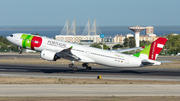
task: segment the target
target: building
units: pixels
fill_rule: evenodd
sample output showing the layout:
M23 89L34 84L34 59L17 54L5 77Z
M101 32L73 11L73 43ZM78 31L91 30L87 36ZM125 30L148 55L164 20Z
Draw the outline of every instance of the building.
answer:
M146 30L146 27L142 27L137 25L138 26L133 26L128 28L135 33L135 39L136 47L139 47L139 40L140 32L144 30L145 28Z
M154 32L154 27L150 26L147 26L146 29L146 35L151 34L155 33Z
M100 35L90 35L92 36L85 35L87 36L83 35L57 35L56 34L55 39L58 40L69 42L98 42L96 43L101 42L101 40Z
M114 40L115 43L120 43L118 42L123 43L124 43L125 36L121 35L116 35L113 40Z
M127 35L126 33L126 38L133 37L134 37L134 35L129 33Z
M103 42L114 42L114 38L112 37L105 37L104 39L103 37Z
M147 41L148 41L152 42L159 38L159 37L156 36L156 34L149 34L147 35L140 35L140 39L139 37L140 40L138 41L144 41L142 40Z
M147 35L140 35L139 37L139 41L144 41L142 40L147 41L148 41L152 42L159 38L159 37L155 35L157 34L149 34ZM127 34L125 35L127 36L120 35L116 35L114 38L114 42L119 43L117 42L124 43L123 39L124 40L126 38L134 37L134 35L129 33Z

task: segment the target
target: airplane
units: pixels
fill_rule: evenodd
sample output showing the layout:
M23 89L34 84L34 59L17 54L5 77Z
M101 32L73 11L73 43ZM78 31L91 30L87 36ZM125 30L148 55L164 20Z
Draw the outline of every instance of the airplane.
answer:
M80 45L68 42L61 41L53 39L47 37L39 36L23 33L15 33L11 35L6 37L8 41L21 48L31 49L36 51L40 51L41 53L40 55L42 59L50 61L55 61L58 59L62 58L70 60L71 62L68 66L74 70L75 71L79 69L75 66L74 61L81 62L83 67L86 67L86 70L90 70L93 69L89 65L89 63L93 63L112 67L126 67L124 68L131 67L141 67L146 66L161 65L161 62L157 61L155 61L158 55L162 49L165 44L167 40L166 38L162 38L162 37L159 38L148 46L146 46L143 50L138 53L134 54L133 56L125 54L115 52L111 52L107 50L104 50L96 48Z

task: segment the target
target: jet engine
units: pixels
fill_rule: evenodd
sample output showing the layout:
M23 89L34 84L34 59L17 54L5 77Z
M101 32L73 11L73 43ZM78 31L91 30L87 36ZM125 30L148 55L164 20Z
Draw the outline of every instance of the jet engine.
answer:
M49 61L55 61L61 57L57 56L56 52L51 51L47 50L42 50L41 53L41 58Z

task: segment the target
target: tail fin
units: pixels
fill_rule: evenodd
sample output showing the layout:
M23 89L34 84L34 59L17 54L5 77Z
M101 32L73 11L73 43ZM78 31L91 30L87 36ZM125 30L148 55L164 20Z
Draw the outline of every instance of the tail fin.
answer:
M144 48L141 52L134 54L133 56L139 57L145 59L147 59L156 60L156 59L163 47L167 41L167 39L165 38L159 37L161 38L159 38L152 43L148 46Z

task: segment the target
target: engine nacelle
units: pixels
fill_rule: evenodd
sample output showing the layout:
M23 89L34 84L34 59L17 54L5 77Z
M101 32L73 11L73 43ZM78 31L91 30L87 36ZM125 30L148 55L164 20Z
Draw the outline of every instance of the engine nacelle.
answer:
M42 50L41 53L41 58L49 61L56 61L58 59L58 55L57 57L56 52L54 52L47 50Z

